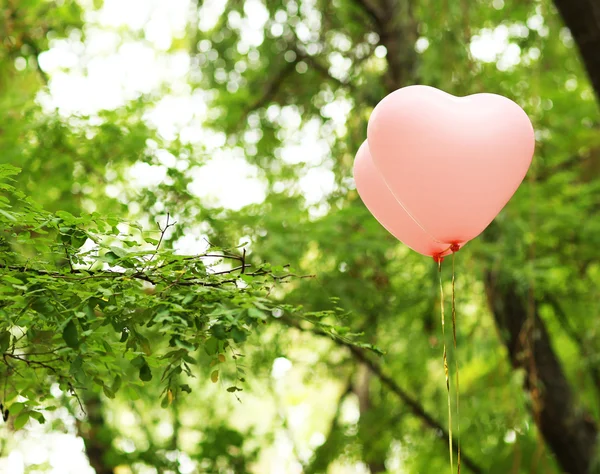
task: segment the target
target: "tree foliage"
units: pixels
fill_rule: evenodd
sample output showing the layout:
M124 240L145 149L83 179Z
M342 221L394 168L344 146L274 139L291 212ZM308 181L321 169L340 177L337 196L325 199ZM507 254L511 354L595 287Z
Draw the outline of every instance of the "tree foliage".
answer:
M456 254L456 291L461 391L460 428L464 471L493 473L584 472L580 462L569 465L551 426L597 433L600 378L597 311L599 282L598 165L600 143L598 106L572 36L550 0L467 2L380 0L236 0L192 3L187 29L166 54L186 54L190 62L185 91L205 97L208 113L196 133L219 138L218 153L241 157L255 170L265 189L265 200L236 209L219 208L192 192L193 173L215 160L211 146L182 133L166 138L146 118L171 86L93 116L67 116L39 105L51 79L38 65L39 56L58 38L77 36L84 42L88 29L77 2L5 1L4 40L0 53L0 293L1 400L11 430L26 427L28 420L49 421L51 431L68 431L72 419L95 471L104 474L121 465L137 473L150 466L161 472L265 472L282 436L292 448L284 469L308 472L441 472L448 467L446 404L439 316L437 265L396 242L368 213L355 191L351 171L354 154L364 139L370 110L388 92L411 83L425 83L460 96L483 91L503 94L519 102L533 121L537 139L533 168L515 196L485 233ZM140 164L165 177L160 183L136 190L129 181ZM204 235L192 256L177 250L180 239ZM273 374L283 357L294 366L282 379ZM299 406L310 407L302 425L291 422ZM214 26L202 26L208 12L216 18ZM451 268L444 266L442 280L449 286ZM223 194L244 191L231 188L223 177ZM323 184L315 198L306 184ZM150 33L119 31L122 38ZM522 321L533 321L537 328L523 330ZM120 423L129 415L135 424Z

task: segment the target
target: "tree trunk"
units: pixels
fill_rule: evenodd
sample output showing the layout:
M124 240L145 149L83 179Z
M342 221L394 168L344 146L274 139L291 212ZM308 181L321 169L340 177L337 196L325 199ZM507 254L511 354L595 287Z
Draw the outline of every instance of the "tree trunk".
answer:
M525 389L530 393L533 403L534 417L540 431L565 473L574 474L588 474L593 459L597 436L597 427L590 415L578 407L574 394L551 344L550 338L543 321L535 308L528 308L527 298L518 291L514 282L506 279L502 280L498 274L488 271L486 275L486 290L489 303L495 320L508 351L511 362L515 369L524 369L526 373Z
M586 70L596 94L596 96L600 101L600 1L596 0L553 0L566 25L570 30L576 44L579 50Z
M95 470L97 474L114 474L113 468L106 463L106 455L111 448L111 437L107 430L102 409L102 402L98 394L92 393L85 397L84 401L85 409L87 413L87 420L77 423L78 435L84 440L85 451L91 465Z
M376 431L372 418L368 417L369 413L372 408L371 397L371 382L372 374L369 368L364 364L357 365L357 374L355 386L355 393L358 399L360 418L359 422L364 432L363 446L366 451L363 457L371 474L378 474L386 471L385 462L385 454L372 452L371 447L372 436Z

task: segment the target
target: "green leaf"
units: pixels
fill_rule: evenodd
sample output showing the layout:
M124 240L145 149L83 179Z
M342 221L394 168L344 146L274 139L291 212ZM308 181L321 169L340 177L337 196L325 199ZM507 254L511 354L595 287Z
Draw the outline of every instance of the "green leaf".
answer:
M80 229L75 229L71 237L71 244L74 248L78 249L84 245L88 238L87 233L83 231Z
M111 251L110 251L103 255L103 260L110 264L112 264L116 263L119 259L118 255Z
M170 404L168 395L169 394L165 395L161 401L161 408L167 408L169 405Z
M179 347L183 348L190 352L195 350L196 348L194 345L182 340L178 338L175 338L175 345Z
M103 385L103 391L106 396L110 399L114 399L115 398L115 394L113 390L107 386L105 385Z
M115 246L111 246L110 249L113 253L117 255L118 259L119 258L127 257L128 253L126 250L120 247Z
M212 382L215 383L218 381L219 375L219 370L215 370L211 373L211 377L210 377Z
M31 413L30 411L30 418L32 418L39 422L40 424L44 424L46 420L44 416L41 412L36 411L32 411Z
M231 331L231 335L233 340L237 343L241 343L244 342L247 338L248 334L247 332L236 327L233 327Z
M148 356L152 355L152 351L150 345L150 341L145 337L138 333L136 333L137 338L140 344L142 351Z
M65 222L72 222L76 220L75 216L68 212L63 210L60 210L55 213L57 217L61 219Z
M207 354L212 356L216 354L218 350L218 340L212 337L208 339L204 345L204 348Z
M213 336L219 340L223 340L227 338L227 334L225 328L222 324L216 324L212 326L210 330Z
M21 168L16 167L9 164L0 164L0 179L4 179L10 176L18 175L21 171Z
M139 373L139 377L141 381L147 382L151 380L152 380L152 373L150 368L149 365L145 362L140 368Z
M140 355L131 360L132 367L133 366L138 369L142 367L142 365L146 364L146 362L145 358L141 355Z
M140 394L139 389L140 388L135 385L131 384L128 384L123 387L123 396L133 401L139 400L141 398Z
M79 354L71 363L69 373L75 376L81 371L81 370L83 362L83 357Z
M103 347L107 354L113 354L113 350L110 344L104 339L102 339L101 342Z
M22 285L24 282L19 279L14 277L10 275L3 275L3 280L9 283L20 285Z
M23 428L29 419L30 415L31 412L27 411L23 411L14 419L13 426L16 431L22 428Z
M63 330L62 336L67 346L73 348L77 348L79 344L78 333L77 326L72 318L67 324Z
M111 388L114 393L118 392L122 384L122 379L120 375L118 373L115 377Z
M18 220L15 216L16 214L11 212L0 209L0 215L3 215L8 219L15 222Z
M181 306L186 306L190 304L195 301L196 297L196 296L194 293L190 292L184 298L181 303L183 305Z
M19 415L25 406L25 404L24 403L16 402L18 403L13 403L10 407L10 414L14 416L15 416Z
M181 391L188 393L191 393L192 391L191 387L190 386L186 384L181 384L180 387Z
M253 282L254 281L254 277L250 275L244 274L243 274L239 276L245 283L249 284Z
M0 352L2 353L6 352L10 345L10 339L11 335L9 331L5 330L4 330L0 332Z
M249 316L254 319L265 320L267 319L267 315L262 311L260 309L253 307L249 307L248 312Z

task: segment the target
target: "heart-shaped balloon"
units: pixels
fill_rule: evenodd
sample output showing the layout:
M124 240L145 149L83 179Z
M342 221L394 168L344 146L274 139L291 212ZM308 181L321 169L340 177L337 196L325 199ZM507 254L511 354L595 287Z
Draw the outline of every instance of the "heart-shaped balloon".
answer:
M508 202L524 178L531 162L535 144L533 127L526 113L514 101L495 94L477 94L460 98L428 86L410 86L398 90L385 97L375 108L369 120L367 137L374 164L397 200L422 229L438 241L450 244L468 241L480 234Z
M412 249L424 255L438 257L451 253L448 244L436 241L421 228L406 212L398 202L375 167L371 157L367 141L365 141L358 150L354 163L353 172L357 190L365 205L373 215L392 235Z

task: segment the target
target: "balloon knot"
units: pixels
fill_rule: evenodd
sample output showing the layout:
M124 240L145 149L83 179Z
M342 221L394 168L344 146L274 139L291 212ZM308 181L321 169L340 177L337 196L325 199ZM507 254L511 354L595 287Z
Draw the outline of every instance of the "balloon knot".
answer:
M434 258L435 263L439 263L443 262L444 258L441 254L435 254L437 255L433 255L433 260Z
M460 245L456 243L453 243L450 247L450 249L453 253L458 251L460 249Z

